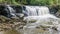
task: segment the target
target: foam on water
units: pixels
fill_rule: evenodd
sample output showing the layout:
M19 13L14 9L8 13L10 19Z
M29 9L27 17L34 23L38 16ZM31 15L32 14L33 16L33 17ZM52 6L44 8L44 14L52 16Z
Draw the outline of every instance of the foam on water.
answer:
M55 17L54 15L52 15L49 13L49 8L45 6L25 6L26 9L23 12L26 13L28 16L27 17L24 17L24 20L26 20L27 21L27 24L23 27L23 30L24 30L24 34L60 34L60 33L58 33L60 29L60 27L59 27L58 23L59 24L59 18ZM37 28L36 27L43 26L43 27L49 27L49 28L45 28L49 30L47 32L42 33L38 31L38 33L37 33ZM54 29L52 29L52 27L58 27L58 28L56 28L58 30L58 32L57 31L55 32ZM34 21L35 20L35 22L32 23L30 23L30 21ZM51 23L51 24L47 24L47 23ZM49 33L46 33L49 32ZM58 25L58 26L57 25ZM53 31L53 32L52 32Z

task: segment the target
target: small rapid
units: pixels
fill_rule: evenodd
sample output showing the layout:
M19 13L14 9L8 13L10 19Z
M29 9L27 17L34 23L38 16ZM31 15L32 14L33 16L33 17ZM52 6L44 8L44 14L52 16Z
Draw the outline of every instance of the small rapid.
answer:
M27 23L23 28L24 32L24 34L60 34L60 30L59 23L60 25L59 20L59 18L58 18L53 15L49 13L49 8L45 6L25 6L25 10L23 10L23 13L28 16L24 17L24 20L28 22Z

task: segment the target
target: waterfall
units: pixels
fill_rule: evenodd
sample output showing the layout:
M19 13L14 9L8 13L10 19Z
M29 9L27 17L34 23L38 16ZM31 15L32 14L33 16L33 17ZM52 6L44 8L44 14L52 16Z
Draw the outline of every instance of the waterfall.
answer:
M11 7L9 6L11 5L6 5L9 10L11 15L14 17L16 17L15 13L17 12Z
M25 6L25 10L23 10L23 13L26 14L28 16L24 17L24 20L26 20L27 21L27 24L23 27L23 30L24 30L24 34L60 34L60 27L59 27L59 22L60 21L59 18L55 17L55 16L49 13L49 8L45 6ZM45 32L40 32L43 31L44 28L47 29L48 31L45 31ZM54 28L56 28L57 29L57 31ZM36 27L38 27L37 29ZM43 29L40 28L43 28ZM43 26L41 27L41 26ZM53 27L55 27L53 28ZM40 31L40 30L42 30Z
M48 7L44 6L38 7L40 6L25 6L26 8L23 12L29 16L37 16L42 15L49 14L49 10Z
M43 7L39 7L38 9L38 13L39 17L41 15L49 14L49 10L48 7L44 7L46 6Z
M37 16L36 8L35 8L32 6L28 7L30 6L26 6L26 9L24 13L25 13L30 16Z

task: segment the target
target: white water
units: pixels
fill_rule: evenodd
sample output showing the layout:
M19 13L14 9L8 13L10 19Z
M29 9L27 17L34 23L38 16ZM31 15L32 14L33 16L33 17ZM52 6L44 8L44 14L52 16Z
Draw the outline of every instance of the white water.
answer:
M11 7L9 6L11 5L7 5L8 10L9 8L10 13L12 16L12 18L16 18L17 16L22 17L25 15L21 13L16 13L16 11Z
M25 21L26 19L27 23L24 27L23 30L24 30L24 34L60 34L59 19L53 15L50 14L49 11L48 7L42 6L25 6L26 8L24 12L25 13L29 16L25 17L24 18ZM40 32L42 31L39 31L41 30L39 29L44 30L42 29L41 29L41 25L42 26L45 27L49 27L44 29L46 29L49 31ZM52 28L52 27L56 27L57 31L53 29ZM30 21L36 21L32 23ZM40 27L40 28L40 29L39 28L35 28L37 27ZM48 24L47 25L47 23L48 23Z
M11 7L9 6L11 5L7 5L8 10L9 8L10 14L14 17L16 17L15 13L17 12Z
M22 11L28 15L27 17L23 17L25 18L23 19L27 21L27 24L23 27L24 33L25 34L60 34L60 26L59 19L53 15L50 14L49 11L48 7L44 6L26 6L25 5L26 9ZM15 14L15 10L11 7L8 5L7 6L9 9L11 14L15 17L16 15ZM48 31L43 31L43 27L47 30ZM58 30L57 31L52 28L53 27L54 27ZM32 23L30 21L36 21ZM37 27L39 28L36 28Z
M26 6L25 5L26 9L24 12L29 16L39 16L47 14L49 14L49 12L48 7L42 6L44 7L40 6L42 7L36 6ZM47 13L47 11L48 11L48 12Z

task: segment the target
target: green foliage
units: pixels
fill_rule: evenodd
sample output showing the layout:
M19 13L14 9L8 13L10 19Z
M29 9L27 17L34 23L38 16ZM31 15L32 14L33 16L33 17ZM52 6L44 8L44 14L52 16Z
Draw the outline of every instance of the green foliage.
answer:
M18 1L17 3L16 1L17 0L11 0L11 4L19 5Z
M60 0L58 0L59 5L60 4Z
M35 5L55 5L53 4L57 5L58 1L56 0L31 0L30 3L30 4Z
M0 0L1 3L3 1L1 0Z
M20 4L24 5L28 4L29 5L55 5L60 4L60 0L0 0L0 4L1 3L5 4L3 3L9 4L21 5Z
M22 4L27 4L27 0L22 0L21 3Z

